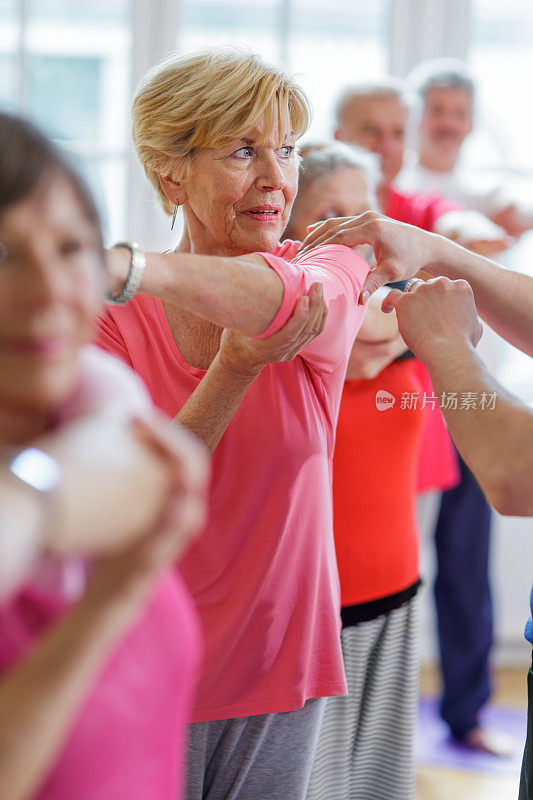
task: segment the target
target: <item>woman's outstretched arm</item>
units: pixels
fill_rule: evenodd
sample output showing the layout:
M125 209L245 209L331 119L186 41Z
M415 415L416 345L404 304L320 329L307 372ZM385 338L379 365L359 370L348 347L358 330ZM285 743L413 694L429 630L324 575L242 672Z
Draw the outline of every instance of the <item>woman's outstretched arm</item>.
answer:
M267 329L279 310L282 303L284 291L282 280L259 254L251 254L240 257L222 257L173 252L168 254L146 253L146 266L139 293L156 297L171 304L180 306L197 315L208 319L220 327L230 328L251 336L257 336ZM128 271L130 260L129 250L118 248L107 252L106 260L113 287L118 290L123 284Z

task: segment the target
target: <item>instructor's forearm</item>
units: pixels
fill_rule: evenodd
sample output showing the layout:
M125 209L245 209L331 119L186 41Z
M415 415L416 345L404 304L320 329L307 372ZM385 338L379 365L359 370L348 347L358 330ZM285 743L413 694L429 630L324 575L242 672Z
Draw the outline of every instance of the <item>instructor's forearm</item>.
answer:
M533 496L530 477L533 472L533 448L527 444L533 441L533 412L493 379L473 349L468 347L448 348L444 345L435 348L432 358L426 362L435 393L440 398L444 395L444 401L452 393L457 393L458 409L446 408L446 401L440 405L453 440L463 458L473 472L491 504L503 515L533 516ZM476 407L460 408L467 392Z
M280 307L283 297L283 284L277 274L269 267L261 256L253 254L237 258L230 258L181 253L159 255L150 253L147 257L147 265L140 291L186 309L211 321L221 327L226 327L253 336L261 334L270 324Z
M467 280L473 289L478 313L500 336L529 355L533 356L533 279L529 276L502 268L489 259L475 254L441 237L436 237L436 251L435 262L424 267L433 275L443 275L453 280L462 279Z
M199 385L174 419L186 427L199 437L211 456L238 409L240 404L259 372L253 373L244 372L239 374L233 369L229 368L218 353Z

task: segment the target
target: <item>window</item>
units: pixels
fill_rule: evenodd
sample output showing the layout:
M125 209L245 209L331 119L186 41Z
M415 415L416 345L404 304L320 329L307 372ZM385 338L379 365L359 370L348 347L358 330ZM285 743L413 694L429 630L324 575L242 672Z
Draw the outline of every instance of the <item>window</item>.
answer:
M73 155L91 185L104 214L106 242L138 236L148 248L169 247L176 237L170 237L169 226L130 151L129 116L133 73L137 76L175 46L181 51L232 43L247 46L269 60L288 66L313 99L314 121L309 135L316 138L330 135L332 105L340 88L350 81L385 72L388 59L388 38L389 0L331 0L328 4L319 0L264 0L259 8L240 0L181 0L178 14L173 0L93 0L89 3L75 3L70 0L0 0L0 107L26 114Z
M533 127L533 106L528 102L530 91L530 77L533 72L533 4L527 0L473 0L471 14L471 35L469 53L469 60L478 80L481 118L479 122L486 125L492 140L492 152L484 148L477 158L483 158L483 165L487 167L487 161L497 167L515 168L521 171L525 168L533 172L533 149L531 145L531 131Z
M504 176L506 181L514 182L516 189L533 207L533 149L531 145L531 133L533 129L533 108L529 100L531 91L530 77L533 72L533 5L527 0L472 0L469 60L478 82L478 111L476 124L480 131L471 137L468 147L469 157L480 165ZM505 386L528 402L533 403L533 360L504 342L499 342L496 365L498 377ZM505 264L533 275L533 232L528 232L502 259Z
M314 118L309 137L320 138L331 136L334 104L339 92L348 84L385 75L388 65L388 37L387 32L389 4L386 0L375 0L371 3L361 0L331 0L327 4L318 0L292 0L291 11L290 44L288 50L289 68L296 73L298 78L312 100Z
M14 0L0 0L0 102L3 107L12 111L16 110L17 98L17 66L18 44L18 24L17 9L18 3Z
M327 4L321 0L267 0L258 8L240 0L232 0L222 3L215 0L184 0L178 42L179 49L190 50L213 45L237 44L258 52L268 60L283 64L293 73L312 99L314 118L310 136L319 138L331 135L331 124L333 105L339 90L348 83L386 73L388 59L387 30L389 0L331 0Z
M127 209L128 102L130 95L130 0L94 0L89 4L74 4L68 0L27 0L23 2L2 0L2 28L0 62L8 68L1 71L0 100L5 108L26 114L49 135L69 151L89 182L103 211L107 238L116 239L125 229Z
M225 3L218 0L182 0L181 23L177 32L177 48L182 51L196 50L204 47L221 46L228 44L236 44L247 47L262 54L265 59L277 62L280 58L279 33L282 23L282 3L278 0L263 0L259 6L240 0L229 0Z

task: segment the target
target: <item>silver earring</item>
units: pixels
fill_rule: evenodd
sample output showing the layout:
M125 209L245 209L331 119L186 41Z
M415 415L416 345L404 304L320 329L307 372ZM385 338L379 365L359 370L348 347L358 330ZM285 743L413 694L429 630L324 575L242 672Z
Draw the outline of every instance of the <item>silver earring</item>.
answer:
M171 231L173 230L175 223L177 212L179 207L179 203L178 202L175 206L174 211L172 216Z

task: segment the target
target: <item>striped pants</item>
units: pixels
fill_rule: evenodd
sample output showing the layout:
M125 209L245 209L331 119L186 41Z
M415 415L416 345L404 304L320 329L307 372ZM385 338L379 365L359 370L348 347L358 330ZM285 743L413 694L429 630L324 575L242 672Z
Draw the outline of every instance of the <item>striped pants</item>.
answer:
M341 639L349 693L346 697L328 698L314 763L307 800L412 800L415 794L416 774L416 731L417 727L419 675L419 597L415 597L401 607L370 621L343 629Z

